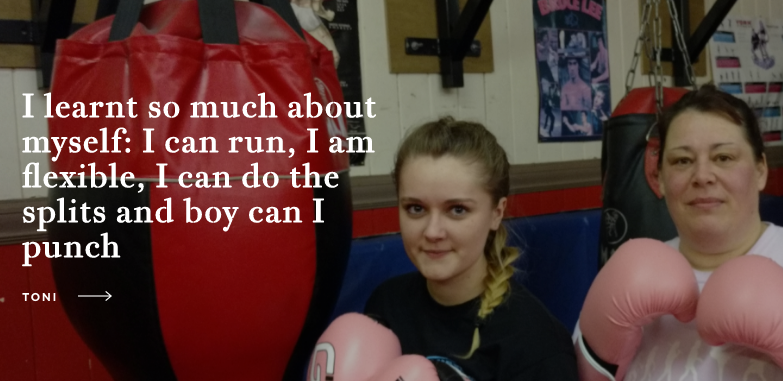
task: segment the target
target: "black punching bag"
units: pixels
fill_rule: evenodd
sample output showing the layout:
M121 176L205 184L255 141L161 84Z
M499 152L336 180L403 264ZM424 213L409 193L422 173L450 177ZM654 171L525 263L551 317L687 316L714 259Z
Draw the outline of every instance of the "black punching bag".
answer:
M654 87L633 89L617 106L611 117L604 125L602 153L603 201L601 222L599 264L603 265L620 245L630 239L643 237L669 241L677 235L676 229L670 217L664 200L659 193L657 178L657 165L660 142L655 134L648 139L648 132L656 121L656 100ZM679 100L688 90L680 88L663 88L664 107L672 104Z

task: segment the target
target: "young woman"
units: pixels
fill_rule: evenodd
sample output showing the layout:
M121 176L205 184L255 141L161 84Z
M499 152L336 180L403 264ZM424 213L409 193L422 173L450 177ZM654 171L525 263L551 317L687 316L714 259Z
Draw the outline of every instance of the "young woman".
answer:
M705 86L688 94L662 114L659 124L662 150L659 159L659 186L679 235L666 243L687 260L682 262L687 274L692 270L698 291L704 288L714 271L734 258L752 254L770 258L771 266L783 265L783 228L761 221L759 213L759 193L765 186L768 172L763 142L756 117L746 103L711 86ZM731 311L740 309L747 323L728 324L725 329L731 331L733 338L725 342L746 344L710 345L699 333L699 324L713 317L697 314L682 322L670 314L644 317L631 324L619 324L626 338L633 336L627 329L635 326L641 340L634 357L628 341L611 344L630 353L632 360L627 366L626 381L645 380L783 380L783 369L771 359L783 355L782 337L771 330L760 336L757 331L765 328L748 322L766 320L770 327L779 326L783 302L778 289L762 289L754 290L755 295L766 294L767 302L750 309L730 304L730 295L725 295L721 316L728 316ZM665 282L672 285L674 270L667 273L660 273L648 278L636 275L637 284L614 284L617 289L652 289ZM588 336L590 316L585 316L590 300L589 295L580 320L580 329ZM594 358L599 345L605 348L612 333L602 332L592 354ZM655 300L638 300L637 305L663 304L664 296L659 295ZM739 286L754 279L732 279ZM614 311L600 311L607 316L617 316ZM640 274L629 268L623 268L624 273ZM668 294L684 295L681 289ZM643 295L630 290L629 295ZM627 365L613 364L623 369ZM753 344L757 340L765 344Z
M573 348L566 330L535 297L513 279L513 263L520 255L515 248L505 246L507 233L502 223L509 187L509 164L504 151L490 132L483 125L445 118L419 127L405 139L397 154L394 175L398 194L401 235L408 256L419 271L389 280L376 289L367 304L365 313L385 323L399 338L403 353L423 355L455 365L475 381L577 380L577 373Z

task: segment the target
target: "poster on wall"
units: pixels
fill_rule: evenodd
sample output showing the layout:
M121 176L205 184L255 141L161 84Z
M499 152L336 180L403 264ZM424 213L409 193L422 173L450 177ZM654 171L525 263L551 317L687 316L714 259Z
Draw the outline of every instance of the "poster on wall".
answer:
M718 28L710 41L712 73L715 84L721 89L745 101L756 112L765 142L781 142L781 129L783 129L783 117L781 111L783 104L783 63L779 62L783 57L783 33L781 20L772 20L761 18L727 17Z
M332 52L345 101L363 104L359 38L357 0L291 0L291 5L302 27ZM366 134L364 117L347 117L347 124L348 137L359 137L364 138ZM364 165L365 153L350 153L350 165L355 166Z
M602 125L610 116L611 98L609 82L609 56L606 35L607 27L604 0L576 0L570 1L548 0L533 1L539 104L538 134L540 142L549 142L601 140Z

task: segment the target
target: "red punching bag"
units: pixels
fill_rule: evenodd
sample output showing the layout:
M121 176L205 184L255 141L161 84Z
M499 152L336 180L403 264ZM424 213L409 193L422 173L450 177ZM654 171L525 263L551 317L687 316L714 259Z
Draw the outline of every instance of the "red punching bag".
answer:
M642 237L666 240L674 238L677 233L668 211L666 204L659 192L657 178L657 166L660 144L654 125L657 119L655 87L633 89L619 102L610 119L605 122L602 149L603 202L600 235L600 254L599 263L603 265L620 245L629 239ZM688 90L680 88L663 88L663 107L669 106L679 100Z
M289 101L307 105L306 93L322 104L343 101L331 53L308 35L301 36L285 21L295 20L287 1L268 1L277 11L260 4L219 0L164 0L142 8L142 0L121 1L116 16L94 22L58 44L51 90L51 105L67 102L72 107L49 121L49 135L85 143L96 140L97 153L63 151L52 165L53 172L84 172L87 186L56 188L50 192L50 206L59 211L77 207L75 223L50 223L50 242L78 242L83 251L97 244L110 257L116 248L119 258L54 258L52 264L58 292L71 323L116 380L300 380L315 342L325 328L340 288L351 242L351 205L347 154L329 153L330 138L346 138L344 118L288 118ZM93 180L100 184L104 175L133 173L132 187L90 187ZM106 291L113 296L106 302L76 296ZM252 186L254 169L258 174L258 188L243 185L243 175L252 172L247 182ZM214 102L216 108L193 110L194 102ZM78 117L79 102L86 106L88 117ZM209 177L209 189L199 180L200 172ZM303 179L306 168L321 175ZM108 102L117 102L109 116ZM300 178L291 176L291 169L297 169ZM328 172L337 172L338 177L326 178ZM91 102L98 102L92 118ZM272 173L277 173L279 184L274 184Z

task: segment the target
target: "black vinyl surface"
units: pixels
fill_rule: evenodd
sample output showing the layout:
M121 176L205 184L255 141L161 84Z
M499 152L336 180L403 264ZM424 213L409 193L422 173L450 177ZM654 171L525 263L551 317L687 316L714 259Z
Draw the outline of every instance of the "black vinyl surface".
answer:
M118 244L120 258L62 258L52 259L52 268L57 289L63 306L72 324L85 342L96 355L116 381L133 380L176 380L164 343L159 321L153 271L150 224L140 223L117 223L117 209L121 206L128 207L133 213L133 208L139 206L149 206L149 187L139 194L136 189L104 189L50 189L48 206L59 209L58 198L63 197L67 208L76 205L79 218L81 213L78 207L85 203L91 207L104 206L106 220L102 223L49 223L49 241L61 241L60 250L64 253L62 242L79 241L83 250L89 242L103 243L102 233L108 233L108 240ZM79 298L78 295L98 295L107 292L113 296L108 301L103 298Z
M323 198L321 219L326 222L315 224L316 248L317 257L315 281L311 300L304 326L286 369L284 381L302 381L303 371L307 366L311 354L318 339L327 327L341 289L350 251L352 236L352 206L349 173L345 171L339 175L338 186L332 189L326 187L314 188L314 198Z

